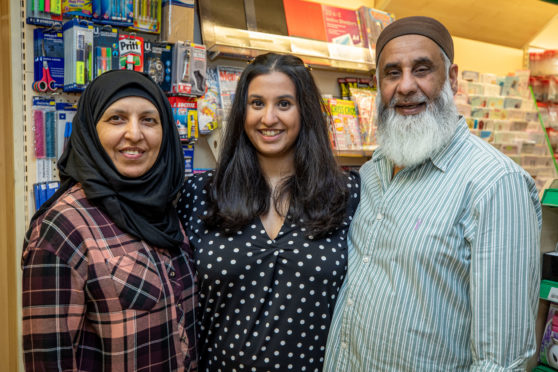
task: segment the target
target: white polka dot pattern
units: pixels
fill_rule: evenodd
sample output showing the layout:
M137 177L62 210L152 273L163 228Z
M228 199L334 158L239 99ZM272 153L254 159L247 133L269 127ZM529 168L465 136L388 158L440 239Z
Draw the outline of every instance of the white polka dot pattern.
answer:
M194 258L198 273L201 314L200 327L200 371L321 371L329 326L338 292L345 276L347 263L347 249L346 238L349 224L359 200L359 175L350 174L348 178L348 187L351 192L347 215L342 229L322 239L310 239L298 224L285 222L276 239L270 239L258 217L242 230L226 235L207 230L199 218L204 208L206 194L203 187L211 172L188 178L178 203L177 209L194 250Z

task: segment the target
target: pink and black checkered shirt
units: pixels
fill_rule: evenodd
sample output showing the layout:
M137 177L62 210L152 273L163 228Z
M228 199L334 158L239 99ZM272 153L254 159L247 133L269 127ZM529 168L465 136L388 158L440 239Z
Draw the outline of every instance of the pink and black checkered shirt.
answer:
M192 253L186 238L180 249L170 250L156 248L122 231L100 210L89 203L79 183L69 189L50 209L34 222L26 238L22 259L23 275L23 340L25 368L30 371L197 371L196 328L197 291L192 261Z

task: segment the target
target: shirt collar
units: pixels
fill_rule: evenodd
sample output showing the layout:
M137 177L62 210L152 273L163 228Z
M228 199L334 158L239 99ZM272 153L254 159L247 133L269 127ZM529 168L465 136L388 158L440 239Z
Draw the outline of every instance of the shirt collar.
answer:
M455 132L448 144L441 150L433 156L430 160L433 164L436 167L443 172L445 172L449 166L452 160L458 152L459 149L469 133L469 129L463 116L459 116ZM380 146L374 153L372 159L373 162L377 162L386 158Z
M460 115L454 134L448 144L431 158L433 165L443 172L445 172L449 166L452 160L457 154L462 145L465 141L470 132L467 125L464 117Z

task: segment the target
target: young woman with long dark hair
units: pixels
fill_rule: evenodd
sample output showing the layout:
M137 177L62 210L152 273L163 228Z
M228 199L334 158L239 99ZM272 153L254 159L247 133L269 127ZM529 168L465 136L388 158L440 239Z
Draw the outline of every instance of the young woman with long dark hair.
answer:
M229 114L217 167L214 171L192 177L187 181L179 199L177 209L193 248L200 289L200 371L268 370L319 371L322 366L328 330L338 291L346 273L347 255L346 233L359 200L359 179L357 174L344 174L340 169L331 150L323 101L309 70L298 57L269 53L258 57L246 67L239 80L232 108Z

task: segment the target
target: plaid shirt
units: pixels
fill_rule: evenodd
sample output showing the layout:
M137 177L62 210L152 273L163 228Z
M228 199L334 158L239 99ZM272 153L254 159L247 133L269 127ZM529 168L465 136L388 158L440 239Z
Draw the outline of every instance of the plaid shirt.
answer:
M189 244L185 241L180 250L172 251L153 247L122 231L100 210L89 203L79 183L69 189L50 209L34 222L26 238L22 260L23 274L23 340L25 367L29 371L197 371L195 312L197 305L197 292Z

